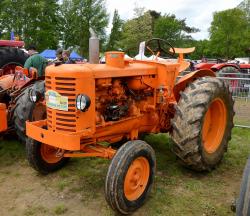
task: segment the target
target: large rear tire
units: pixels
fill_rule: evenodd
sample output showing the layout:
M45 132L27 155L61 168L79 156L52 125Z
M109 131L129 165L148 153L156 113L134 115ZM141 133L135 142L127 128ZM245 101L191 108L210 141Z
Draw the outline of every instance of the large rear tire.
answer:
M145 142L140 140L134 141L129 141L119 148L112 160L108 170L106 179L105 188L105 196L107 201L111 208L118 212L122 214L129 214L137 209L142 206L149 194L152 186L155 172L155 166L156 166L154 149Z
M42 174L47 174L55 171L61 168L68 162L69 158L64 158L60 149L44 144L30 138L27 138L26 143L26 156L29 163L35 170Z
M26 63L25 62L29 56L30 55L26 54L23 50L17 48L11 47L0 47L0 68L4 70L3 75L9 74L10 73L14 73L15 66L22 66Z
M220 163L227 148L228 143L231 138L231 131L233 127L233 116L234 116L232 96L227 85L223 81L213 77L203 77L193 82L181 93L181 97L176 107L176 112L174 118L171 120L173 129L171 134L174 142L174 151L177 156L184 165L192 169L199 171L210 170Z
M25 127L25 123L27 120L31 121L35 121L43 119L47 118L46 117L46 106L41 103L34 103L30 101L29 97L29 93L31 89L33 89L40 93L42 95L44 95L45 88L44 83L44 81L39 81L32 85L27 88L17 97L16 101L16 105L13 116L13 120L14 126L16 130L16 133L21 141L24 142L26 141Z

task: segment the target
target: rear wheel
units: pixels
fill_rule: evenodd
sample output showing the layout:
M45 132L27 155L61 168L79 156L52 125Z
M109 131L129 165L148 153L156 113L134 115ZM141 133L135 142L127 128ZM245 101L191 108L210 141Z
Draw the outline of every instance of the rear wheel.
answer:
M129 214L137 209L142 206L148 196L152 186L155 172L155 156L154 151L146 142L139 140L134 141L130 141L124 144L117 152L112 160L108 170L105 186L105 193L106 199L109 205L116 211L122 214Z
M0 47L0 68L3 69L3 75L16 73L15 72L15 67L18 66L24 66L26 59L30 56L20 49L12 47Z
M227 148L228 143L231 138L231 131L233 127L233 118L234 114L232 97L228 87L223 81L213 77L203 77L190 84L181 95L181 97L176 107L176 112L172 122L173 131L172 132L172 138L174 142L174 146L173 150L182 163L188 167L199 171L212 169L218 164L219 164Z
M55 171L61 168L65 165L69 158L63 158L61 149L56 148L52 146L47 145L43 143L41 143L30 138L28 138L26 142L26 154L30 165L36 170L42 174L47 174L51 172Z

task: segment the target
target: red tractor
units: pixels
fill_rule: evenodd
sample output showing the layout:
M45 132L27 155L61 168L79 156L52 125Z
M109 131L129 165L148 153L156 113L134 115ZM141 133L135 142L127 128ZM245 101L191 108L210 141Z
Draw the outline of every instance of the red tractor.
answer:
M249 81L244 80L244 78L249 79L250 77L250 63L246 64L231 63L225 62L213 62L207 61L209 62L204 62L196 65L194 70L209 69L215 72L216 72L217 76L220 77L224 77L229 81L231 90L232 90L233 94L237 93L239 91L248 92L249 90ZM241 78L240 80L237 78Z
M24 47L24 42L22 41L14 41L4 40L0 40L0 76L8 74L12 74L15 73L15 67L18 66L23 66L26 60L29 56L29 55L24 52L21 48Z
M195 67L196 70L207 69L209 69L215 72L222 73L220 74L231 73L237 73L250 74L250 63L246 64L229 63L225 62L214 62L207 61L209 62L203 62L199 64L198 63Z

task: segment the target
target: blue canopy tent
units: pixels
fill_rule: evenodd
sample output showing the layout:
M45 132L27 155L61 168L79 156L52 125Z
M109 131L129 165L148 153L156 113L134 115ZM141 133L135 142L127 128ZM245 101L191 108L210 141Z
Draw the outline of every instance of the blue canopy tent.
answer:
M47 59L55 59L56 57L56 51L54 50L47 49L49 50L45 50L41 53L39 54L42 56Z
M54 50L47 49L49 50L45 50L41 53L39 54L42 56L47 59L55 59L56 57L56 51ZM83 60L83 58L75 52L73 52L75 51L71 52L70 57L70 59L74 60L79 61Z
M73 52L75 51L71 52L70 57L70 59L75 60L79 60L77 61L83 60L83 57L82 57L75 52Z

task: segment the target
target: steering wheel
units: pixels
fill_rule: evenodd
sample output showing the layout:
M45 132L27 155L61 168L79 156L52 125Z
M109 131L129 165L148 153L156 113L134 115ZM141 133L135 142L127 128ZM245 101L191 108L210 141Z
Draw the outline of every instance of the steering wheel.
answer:
M146 46L147 50L148 50L154 55L158 56L162 53L166 54L167 55L171 55L169 56L174 57L175 55L175 50L173 46L170 43L163 39L159 38L152 38L146 42ZM170 49L166 49L167 46ZM156 43L156 47L154 46Z

